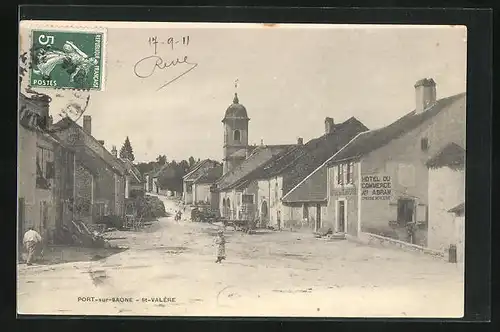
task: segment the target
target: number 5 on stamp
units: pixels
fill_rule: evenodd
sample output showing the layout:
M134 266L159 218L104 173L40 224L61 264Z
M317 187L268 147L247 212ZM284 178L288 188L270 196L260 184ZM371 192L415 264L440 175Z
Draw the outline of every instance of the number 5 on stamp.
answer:
M102 32L89 32L32 30L31 43L31 57L30 80L29 85L34 88L53 88L68 89L91 90L103 90L103 50L104 36Z

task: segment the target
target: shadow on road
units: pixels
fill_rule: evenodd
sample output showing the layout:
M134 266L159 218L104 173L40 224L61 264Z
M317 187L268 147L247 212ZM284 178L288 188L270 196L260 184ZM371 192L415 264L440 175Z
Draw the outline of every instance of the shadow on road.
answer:
M35 261L35 264L40 265L52 265L66 263L75 262L98 261L127 250L127 248L84 248L80 247L59 246L55 247L50 247L45 249L44 252L43 257Z

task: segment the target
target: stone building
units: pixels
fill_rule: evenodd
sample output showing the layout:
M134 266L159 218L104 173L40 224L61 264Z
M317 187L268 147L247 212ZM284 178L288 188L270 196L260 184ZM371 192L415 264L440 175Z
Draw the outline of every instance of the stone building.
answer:
M74 194L74 150L59 140L52 132L52 123L49 113L49 107L50 97L42 95L36 95L29 97L20 93L19 104L18 150L18 228L19 242L22 243L22 236L28 227L34 227L49 244L57 242L57 235L62 225L67 224L72 221L72 210Z
M124 164L104 147L104 142L96 140L91 133L91 116L84 116L82 127L67 117L54 125L58 129L54 132L58 139L74 149L75 153L75 218L87 223L97 223L104 216L114 215L121 217L125 214L126 182L127 170Z
M311 174L310 178L327 168L327 203L326 220L335 231L354 236L363 237L373 235L384 238L389 238L411 243L423 247L427 246L429 196L429 174L426 162L452 141L465 147L465 93L436 100L436 85L432 79L424 79L415 83L416 108L390 125L382 128L361 133L326 161L324 165ZM306 190L308 184L306 179L291 191Z
M210 188L213 183L222 175L222 166L219 162L209 159L205 159L195 164L183 178L183 200L184 204L211 203L212 199Z
M465 149L452 141L447 145L426 163L429 169L429 186L428 197L429 201L428 236L428 247L445 253L453 244L457 247L457 256L459 261L463 261L465 246L464 248L465 221L464 217L465 205Z

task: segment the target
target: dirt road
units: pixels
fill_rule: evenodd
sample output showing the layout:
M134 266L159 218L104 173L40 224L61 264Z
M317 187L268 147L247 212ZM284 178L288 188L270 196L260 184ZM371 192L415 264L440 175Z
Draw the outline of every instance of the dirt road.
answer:
M271 316L388 317L462 317L463 299L463 271L461 267L425 255L397 250L369 247L344 240L329 242L313 238L311 234L288 232L265 232L247 236L231 230L226 231L228 259L221 264L215 264L213 237L216 226L189 222L176 222L171 218L162 218L150 228L140 232L115 232L113 243L129 245L130 249L100 260L28 267L21 264L18 270L18 313L58 314L118 315ZM167 211L176 209L171 201L165 200Z

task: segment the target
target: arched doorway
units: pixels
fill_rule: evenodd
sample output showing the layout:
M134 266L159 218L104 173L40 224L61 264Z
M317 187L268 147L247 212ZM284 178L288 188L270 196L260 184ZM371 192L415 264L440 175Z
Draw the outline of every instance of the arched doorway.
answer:
M269 218L268 205L266 201L263 201L261 205L261 224L264 226L266 226L268 223Z

